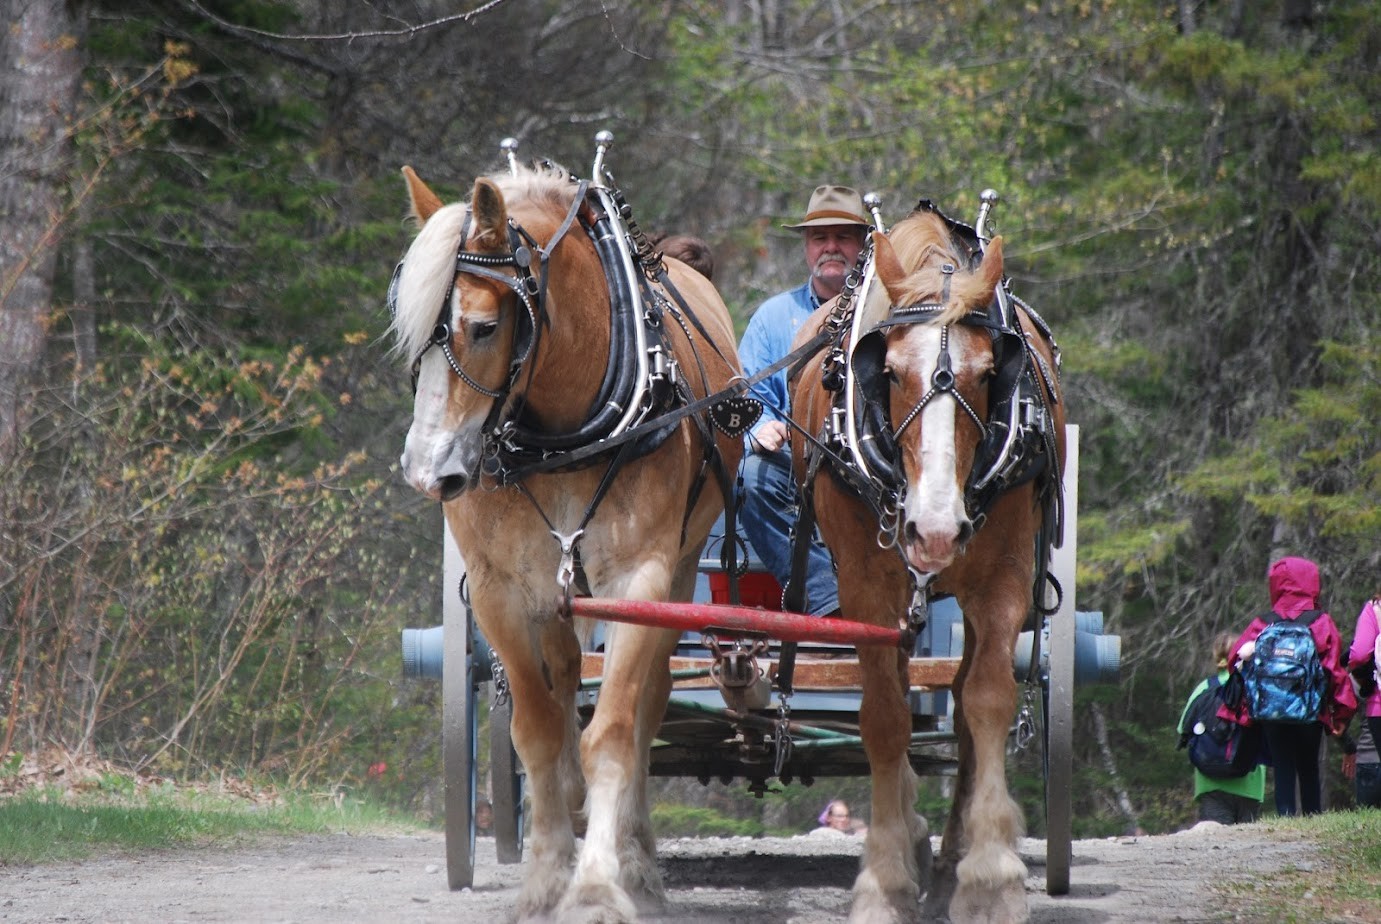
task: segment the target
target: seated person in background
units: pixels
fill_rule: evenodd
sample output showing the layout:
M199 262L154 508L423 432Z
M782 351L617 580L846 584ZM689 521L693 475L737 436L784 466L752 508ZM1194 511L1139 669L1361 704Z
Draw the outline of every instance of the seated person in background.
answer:
M809 277L803 285L771 297L760 305L750 320L738 349L748 378L787 355L800 325L820 306L841 293L845 280L863 249L870 224L859 192L845 186L823 185L814 189L802 222L784 227L801 231ZM784 368L755 386L751 392L763 402L763 414L748 435L743 466L742 529L763 564L786 588L791 570L791 535L799 502L788 444L789 397L787 372ZM829 616L838 610L838 592L831 555L817 536L812 541L806 573L806 613Z
M853 819L848 805L844 800L836 799L829 802L818 818L822 829L832 829L849 835L866 833L866 825Z

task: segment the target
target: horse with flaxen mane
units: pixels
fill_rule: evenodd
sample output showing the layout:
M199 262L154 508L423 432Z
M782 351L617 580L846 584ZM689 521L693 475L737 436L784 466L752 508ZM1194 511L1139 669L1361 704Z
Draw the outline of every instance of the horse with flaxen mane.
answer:
M838 356L850 356L855 405L844 415L838 369L832 382L823 362L805 366L793 388L793 418L819 442L792 438L797 471L837 565L843 617L894 627L925 593L953 593L964 613L964 654L952 689L959 764L955 797L933 874L926 822L915 813L916 779L908 757L911 723L906 652L877 646L858 646L864 687L859 721L872 776L871 818L861 871L856 880L850 921L859 924L917 919L921 893L928 891L930 910L955 922L1026 920L1025 867L1015 849L1022 821L1005 781L1005 746L1017 703L1012 649L1032 609L1035 584L1043 584L1043 554L1058 541L1065 422L1058 392L1058 355L1043 322L1004 290L1001 240L958 239L949 221L925 203L886 234L873 233L874 300L883 300L875 324L852 332L841 329ZM798 344L815 335L830 317L828 305L800 330ZM840 433L839 420L856 420L851 433Z
M526 770L532 850L516 913L520 919L632 921L640 908L659 905L662 891L646 792L649 750L672 686L667 661L678 631L609 623L605 636L605 674L593 717L582 735L575 701L582 659L594 625L563 613L558 601L575 593L638 600L690 600L701 547L722 506L726 479L738 468L741 441L716 432L699 412L672 418L665 413L721 390L740 372L729 313L710 281L675 259L639 261L623 246L617 202L556 166L513 166L509 172L476 179L469 203L445 204L406 167L412 212L421 226L390 286L396 351L412 364L416 387L414 415L402 458L403 473L414 488L443 502L446 521L464 558L474 618L503 664L512 698L512 740Z

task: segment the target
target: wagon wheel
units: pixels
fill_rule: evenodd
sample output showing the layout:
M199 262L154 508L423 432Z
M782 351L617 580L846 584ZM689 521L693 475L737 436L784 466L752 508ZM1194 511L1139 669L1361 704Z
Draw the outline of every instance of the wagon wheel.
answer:
M1044 718L1044 761L1046 808L1046 892L1051 895L1063 895L1069 893L1072 856L1072 813L1071 808L1075 622L1071 615L1059 614L1051 619L1049 662L1049 677L1043 692Z
M448 596L443 605L443 702L442 731L445 831L448 883L452 891L470 887L473 881L475 849L475 816L477 785L477 692L474 681L475 668L471 654L474 630L469 608L457 602L453 603Z
M512 701L506 697L501 704L492 697L489 717L494 829L498 862L506 864L521 863L523 848L523 812L521 767L511 741Z

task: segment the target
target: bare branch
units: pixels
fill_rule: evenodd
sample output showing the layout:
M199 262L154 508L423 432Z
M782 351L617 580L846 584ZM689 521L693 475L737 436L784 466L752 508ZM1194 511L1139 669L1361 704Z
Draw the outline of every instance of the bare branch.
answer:
M459 23L466 23L499 7L508 0L489 0L472 11L443 17L423 23L404 25L397 29L364 31L329 34L291 34L266 31L239 25L226 20L208 10L197 0L186 0L186 5L204 18L229 32L243 36L253 36L281 41L314 42L351 42L362 39L410 37L433 28Z

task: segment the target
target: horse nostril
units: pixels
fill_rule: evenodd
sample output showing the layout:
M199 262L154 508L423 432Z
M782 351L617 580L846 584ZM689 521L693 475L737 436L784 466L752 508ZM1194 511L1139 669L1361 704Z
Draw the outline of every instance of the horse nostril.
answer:
M448 501L453 499L466 491L470 483L468 478L463 475L447 475L439 480L440 497L442 501Z
M966 518L960 522L958 534L958 544L962 546L968 542L972 537L975 531L972 522Z

